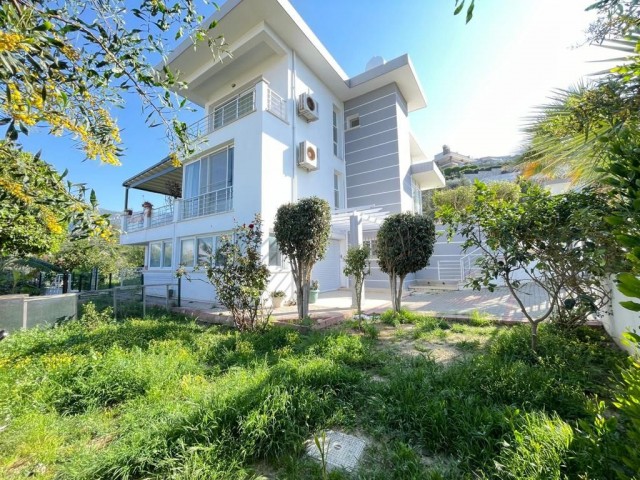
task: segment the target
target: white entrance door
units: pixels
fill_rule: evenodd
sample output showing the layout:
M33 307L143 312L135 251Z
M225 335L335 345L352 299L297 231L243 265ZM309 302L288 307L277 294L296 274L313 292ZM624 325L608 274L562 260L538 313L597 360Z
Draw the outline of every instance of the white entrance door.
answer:
M312 280L318 280L320 284L320 291L323 292L335 290L341 287L341 281L342 275L341 268L340 241L331 239L324 259L317 263L313 268L311 276Z

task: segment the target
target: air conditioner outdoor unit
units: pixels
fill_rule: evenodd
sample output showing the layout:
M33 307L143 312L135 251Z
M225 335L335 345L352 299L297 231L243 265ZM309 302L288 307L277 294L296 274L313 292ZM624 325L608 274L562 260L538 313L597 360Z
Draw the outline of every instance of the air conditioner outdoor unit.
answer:
M298 115L304 118L308 122L314 121L318 119L318 114L319 106L315 99L311 95L304 93L299 97L298 106Z
M300 143L298 151L298 166L305 169L309 171L316 170L318 167L318 150L316 146L307 141L304 141Z

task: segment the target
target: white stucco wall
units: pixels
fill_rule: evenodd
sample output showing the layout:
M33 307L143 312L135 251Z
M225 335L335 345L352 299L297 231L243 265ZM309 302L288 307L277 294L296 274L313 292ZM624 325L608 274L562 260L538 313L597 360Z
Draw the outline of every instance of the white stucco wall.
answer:
M633 331L640 332L640 312L634 312L626 309L620 305L620 302L632 300L638 300L627 297L618 291L613 280L611 284L612 292L612 305L611 312L603 316L602 322L605 329L617 344L622 348L632 354L640 354L640 351L633 346L626 343L623 338L623 334L628 331Z

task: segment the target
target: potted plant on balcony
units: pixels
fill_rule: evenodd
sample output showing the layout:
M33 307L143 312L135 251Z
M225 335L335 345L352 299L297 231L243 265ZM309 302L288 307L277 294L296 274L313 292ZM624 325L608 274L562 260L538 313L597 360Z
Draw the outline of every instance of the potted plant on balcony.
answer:
M317 299L318 299L319 289L319 281L317 280L312 280L310 285L309 296L309 303L316 303Z
M129 216L131 216L133 214L133 210L131 209L125 209L124 211L124 215Z
M144 212L147 217L150 217L152 212L153 206L154 205L150 202L148 201L144 201L142 205Z
M272 303L274 308L280 308L286 295L287 294L283 291L281 290L277 290L271 293Z

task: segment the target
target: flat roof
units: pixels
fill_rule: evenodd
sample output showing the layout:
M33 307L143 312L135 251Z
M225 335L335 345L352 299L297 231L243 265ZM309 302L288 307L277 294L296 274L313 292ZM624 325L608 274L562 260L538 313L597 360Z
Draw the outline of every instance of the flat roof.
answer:
M427 105L427 101L409 56L405 54L349 79L338 63L324 46L288 0L229 0L221 6L219 10L205 21L205 25L214 21L218 24L210 33L211 38L224 37L231 55L222 54L222 59L215 61L206 45L195 49L191 39L185 39L168 57L167 62L174 71L180 71L188 83L205 76L212 66L222 63L218 68L224 68L224 63L233 64L235 49L239 58L243 52L241 48L246 46L248 33L255 35L265 31L273 35L275 44L282 42L292 50L343 102L390 83L396 83L407 103L408 111L412 111L423 108ZM199 97L192 89L178 92L202 107L206 99Z

